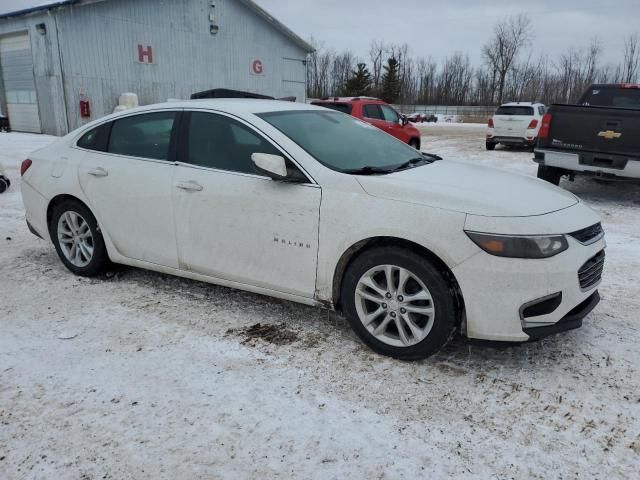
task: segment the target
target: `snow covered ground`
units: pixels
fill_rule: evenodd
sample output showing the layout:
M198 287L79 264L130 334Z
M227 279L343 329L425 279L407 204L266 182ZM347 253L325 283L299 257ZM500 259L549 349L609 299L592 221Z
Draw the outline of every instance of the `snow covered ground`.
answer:
M365 478L609 478L637 478L640 458L640 187L629 185L606 186L584 179L562 185L580 196L602 214L609 245L600 306L586 319L583 328L533 344L500 349L471 345L459 338L438 355L422 363L404 363L374 355L353 336L344 320L326 312L278 300L126 267L99 279L78 279L65 270L52 247L27 232L19 191L18 163L32 150L50 141L52 137L0 133L0 161L14 182L9 192L0 196L0 479ZM534 176L530 152L497 148L493 153L484 150L483 127L431 124L422 127L424 150ZM270 331L265 342L254 332Z

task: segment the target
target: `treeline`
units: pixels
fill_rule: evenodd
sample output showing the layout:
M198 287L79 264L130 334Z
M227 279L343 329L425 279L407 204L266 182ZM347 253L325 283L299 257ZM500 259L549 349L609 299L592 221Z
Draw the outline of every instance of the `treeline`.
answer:
M308 65L308 97L313 98L332 96L347 96L370 95L379 97L390 103L434 105L496 105L508 101L541 101L546 104L576 101L589 84L596 83L632 83L638 81L640 72L640 35L632 34L625 38L624 60L616 65L603 62L601 41L595 37L583 48L571 48L553 55L549 52L534 59L527 50L532 43L532 23L525 14L501 19L496 25L492 36L482 48L482 65L473 66L467 54L456 52L438 63L431 58L411 57L408 44L396 45L372 42L367 60L357 58L351 51L338 52L327 50L317 43Z

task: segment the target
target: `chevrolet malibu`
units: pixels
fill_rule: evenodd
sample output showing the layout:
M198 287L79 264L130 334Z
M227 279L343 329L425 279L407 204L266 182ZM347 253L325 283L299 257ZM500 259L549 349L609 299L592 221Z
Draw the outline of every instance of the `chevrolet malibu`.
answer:
M597 215L574 195L537 179L421 153L370 125L345 114L320 107L267 100L225 99L191 101L149 106L109 116L85 126L30 156L22 165L22 193L31 232L53 243L62 263L76 275L94 276L114 262L342 311L361 340L376 352L405 360L422 359L440 350L456 330L473 339L523 343L578 326L597 303L604 260L604 234Z

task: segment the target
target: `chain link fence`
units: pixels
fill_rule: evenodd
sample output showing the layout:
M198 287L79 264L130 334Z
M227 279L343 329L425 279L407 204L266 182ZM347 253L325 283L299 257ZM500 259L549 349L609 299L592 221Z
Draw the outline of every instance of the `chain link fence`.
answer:
M394 105L398 110L405 114L419 113L426 115L435 115L440 122L485 123L494 113L497 108L496 106L453 106L431 105Z

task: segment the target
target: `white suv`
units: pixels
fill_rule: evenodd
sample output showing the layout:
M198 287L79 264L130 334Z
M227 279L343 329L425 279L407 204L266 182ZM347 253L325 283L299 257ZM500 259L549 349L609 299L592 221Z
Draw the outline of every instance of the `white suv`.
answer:
M488 129L486 139L486 146L487 150L494 150L496 145L500 144L512 146L527 146L534 149L536 143L538 134L546 108L543 104L539 103L525 102L515 102L513 103L507 103L499 107L492 118L488 121Z
M22 191L28 225L35 234L52 241L63 264L76 275L97 275L111 261L318 306L341 309L360 338L375 351L403 359L421 359L438 351L458 328L471 338L521 342L580 326L583 317L596 306L604 258L604 239L598 216L574 195L538 179L423 154L373 126L351 116L317 106L266 100L227 99L169 103L130 110L94 121L34 154L22 163Z

